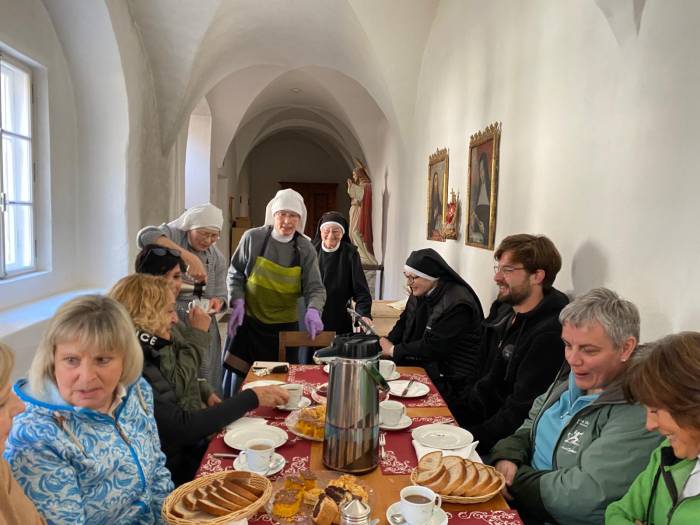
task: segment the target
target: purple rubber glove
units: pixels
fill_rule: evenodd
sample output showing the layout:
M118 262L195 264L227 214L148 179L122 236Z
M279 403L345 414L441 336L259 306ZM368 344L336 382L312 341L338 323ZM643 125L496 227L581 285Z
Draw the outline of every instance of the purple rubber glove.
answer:
M312 340L315 339L316 335L323 330L324 326L322 321L318 310L310 307L307 310L304 317L304 322L306 329L310 336Z
M227 327L227 333L230 338L233 338L235 336L237 328L242 324L244 317L245 311L244 298L240 298L234 300L231 306L230 318Z

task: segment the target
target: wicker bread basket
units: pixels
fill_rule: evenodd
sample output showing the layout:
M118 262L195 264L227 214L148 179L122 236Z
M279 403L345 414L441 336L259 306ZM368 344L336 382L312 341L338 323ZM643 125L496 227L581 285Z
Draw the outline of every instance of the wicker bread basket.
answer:
M498 487L490 493L478 496L454 496L439 494L443 502L461 504L470 504L484 502L489 500L496 496L501 490L505 484L505 479L502 474L491 467L487 467L491 470L492 475L496 476L500 479L500 483ZM417 480L416 482L418 472L415 468L411 473L410 479L412 484L418 485Z
M174 490L164 501L161 513L165 521L170 525L192 525L202 523L209 525L222 525L245 518L251 517L267 503L272 493L272 484L266 477L254 473L250 473L250 484L263 491L262 495L252 504L224 516L211 516L211 520L199 518L195 520L178 517L172 513L173 507L187 494L199 488L204 488L216 480L226 478L232 471L223 471L204 476L182 485Z

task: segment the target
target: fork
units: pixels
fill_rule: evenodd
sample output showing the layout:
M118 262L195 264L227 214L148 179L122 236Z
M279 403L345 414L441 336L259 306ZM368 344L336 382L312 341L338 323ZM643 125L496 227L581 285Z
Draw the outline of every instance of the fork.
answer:
M385 448L384 448L386 444L386 438L385 433L380 433L379 436L380 453L380 457L383 461L384 460L386 456Z

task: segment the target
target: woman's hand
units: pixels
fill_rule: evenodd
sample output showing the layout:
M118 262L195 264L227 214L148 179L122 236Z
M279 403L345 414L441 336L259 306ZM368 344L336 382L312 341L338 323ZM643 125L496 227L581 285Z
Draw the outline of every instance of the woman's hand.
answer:
M203 332L208 332L211 323L211 319L210 315L201 308L192 304L188 312L188 318L190 326L193 328Z
M518 468L516 464L508 460L500 460L494 465L495 469L503 474L505 479L505 484L501 492L504 497L508 500L512 500L513 498L507 488L511 486Z
M263 386L258 388L253 387L251 388L258 398L259 406L274 407L280 405L286 405L289 398L289 394L286 390L281 388L278 386Z
M222 401L218 396L216 393L211 393L207 401L207 406L210 407L214 406L218 404Z
M186 250L182 250L181 257L187 265L187 273L195 282L207 282L207 272L201 260L194 254Z
M209 299L210 313L217 313L221 311L222 305L222 300L217 297L216 297Z
M393 357L394 351L394 344L389 340L385 337L382 337L378 340L382 350L382 355L388 357Z

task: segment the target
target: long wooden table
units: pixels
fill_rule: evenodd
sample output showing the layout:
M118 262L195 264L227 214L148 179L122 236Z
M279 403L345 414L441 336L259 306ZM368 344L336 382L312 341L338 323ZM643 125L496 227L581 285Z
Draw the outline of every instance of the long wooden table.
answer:
M359 476L365 485L374 489L374 498L372 512L372 517L379 518L382 523L386 521L385 516L387 508L393 503L399 500L399 493L402 488L411 484L409 475L384 475L379 467L370 473ZM468 505L461 505L444 502L442 508L447 511L458 512L504 510L510 509L502 496L498 496L486 502ZM407 409L407 413L410 417L431 416L452 416L447 407L412 407ZM327 470L322 461L322 442L311 442L310 466L311 470ZM287 381L287 374L271 374L263 377L259 377L249 373L245 383L261 380L274 380ZM403 374L426 374L422 368L412 367L399 367L398 370ZM202 461L207 459L207 453Z

